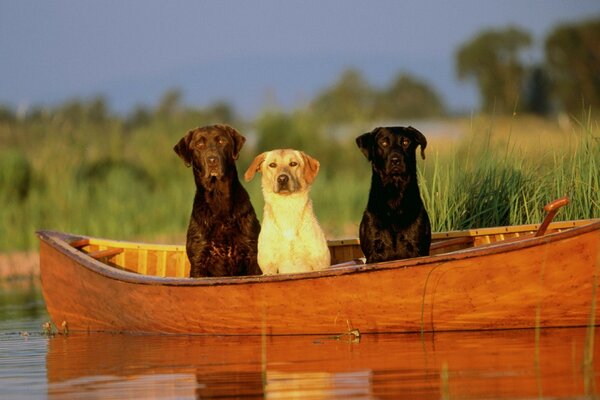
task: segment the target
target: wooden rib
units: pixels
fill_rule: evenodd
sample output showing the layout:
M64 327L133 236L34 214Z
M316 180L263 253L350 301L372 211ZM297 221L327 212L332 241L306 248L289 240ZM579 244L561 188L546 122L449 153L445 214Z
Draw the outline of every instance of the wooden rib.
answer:
M176 276L179 277L185 277L185 267L186 253L184 252L178 252L178 259L176 269Z
M506 238L492 242L491 242L481 246L483 247L484 246L500 244L508 243L526 239L534 236L534 232L528 232L530 233L525 233L518 236Z
M157 262L156 275L162 277L166 276L166 267L167 255L167 251L163 250L164 251L157 252Z
M148 250L144 248L143 249L139 249L138 254L138 258L137 269L138 273L142 274L146 274L147 272L148 254Z
M125 262L125 249L122 249L122 251L116 255L115 259L115 263L120 266L124 268L126 267Z

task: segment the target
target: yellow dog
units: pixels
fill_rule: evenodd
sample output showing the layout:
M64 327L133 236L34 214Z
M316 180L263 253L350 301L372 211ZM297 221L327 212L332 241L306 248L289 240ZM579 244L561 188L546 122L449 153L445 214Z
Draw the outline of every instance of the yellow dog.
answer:
M318 172L320 165L318 161L301 151L290 149L279 149L260 154L253 161L244 175L246 181L250 181L259 170L262 174L262 191L265 200L262 225L258 240L258 262L263 274L292 273L321 270L330 266L330 254L324 234L314 214L309 194L310 187Z

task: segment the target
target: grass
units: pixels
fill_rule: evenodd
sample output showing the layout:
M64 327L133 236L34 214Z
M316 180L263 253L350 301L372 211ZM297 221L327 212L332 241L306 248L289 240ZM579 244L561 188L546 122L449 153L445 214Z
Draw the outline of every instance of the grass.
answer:
M544 217L543 205L554 199L567 195L572 203L559 215L560 219L596 218L600 216L600 186L597 175L600 146L598 126L589 121L587 125L578 124L571 132L536 133L532 132L515 132L514 127L484 131L477 129L469 133L460 141L446 145L436 153L432 163L421 165L420 175L421 191L432 221L433 230L465 229L475 227L497 226L540 222Z
M121 239L182 242L185 235L194 191L192 175L171 149L188 128L212 121L158 118L145 126L126 130L115 120L97 124L51 119L44 124L28 121L0 124L0 190L0 251L32 249L38 245L34 233L37 229L52 229ZM553 121L530 117L497 118L483 116L469 119L452 119L440 123L462 133L458 137L428 135L427 159L418 162L421 191L435 231L539 222L543 219L543 204L568 194L572 203L559 212L558 219L600 218L600 179L598 175L600 155L600 129L597 122L590 117L572 120L571 126L566 130ZM287 143L306 143L306 151L320 160L322 169L311 191L316 214L329 237L356 237L361 216L367 201L370 179L370 165L354 144L354 138L375 125L336 127L334 136L328 128L303 115L289 117L285 124L298 124L297 135L309 132L320 140L301 140L283 132L278 136L271 132L268 141L261 142L271 148L286 147ZM240 176L260 149L252 146L262 138L261 126L254 127L256 137L251 140L252 125L234 123L249 139L237 163ZM259 178L245 184L260 219L263 205Z

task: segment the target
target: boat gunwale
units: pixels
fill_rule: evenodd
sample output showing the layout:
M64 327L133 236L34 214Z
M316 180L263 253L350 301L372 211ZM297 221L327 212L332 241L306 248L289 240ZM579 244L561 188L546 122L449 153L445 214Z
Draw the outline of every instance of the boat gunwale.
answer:
M563 221L573 225L562 231L547 234L539 237L529 236L520 240L494 242L486 245L473 247L434 255L401 260L396 260L378 263L352 265L311 272L288 274L221 277L188 278L174 277L163 277L141 274L114 267L93 258L70 245L71 241L83 239L96 239L100 241L104 239L83 235L67 234L62 232L46 230L40 230L36 232L39 239L87 269L107 278L128 283L146 285L181 286L215 286L237 284L260 284L276 282L326 278L359 273L369 273L378 271L421 266L477 257L505 252L511 252L530 247L542 245L567 238L584 234L596 230L600 230L600 219ZM105 241L114 244L122 243L130 248L139 247L143 248L170 247L174 249L185 247L178 245L160 245L110 240ZM446 238L456 237L458 232L463 232L463 236L475 236L482 235L485 230L501 229L506 227L484 228L461 231L446 232L454 236L442 236ZM330 244L340 243L357 244L356 239L330 240ZM536 225L518 225L513 228L521 227L525 228ZM576 223L583 222L582 226Z

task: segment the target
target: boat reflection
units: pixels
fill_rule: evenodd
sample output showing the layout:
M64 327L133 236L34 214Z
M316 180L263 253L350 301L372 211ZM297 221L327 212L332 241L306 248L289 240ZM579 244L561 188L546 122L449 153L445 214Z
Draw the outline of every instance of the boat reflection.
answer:
M48 392L50 399L85 393L93 397L196 398L224 397L275 398L384 398L397 399L482 398L573 397L595 394L598 386L598 371L590 360L598 360L600 353L587 338L591 330L584 328L446 333L428 334L364 335L358 340L351 337L289 336L242 337L237 336L160 336L94 334L58 335L50 339L47 357ZM596 344L600 336L595 334Z

